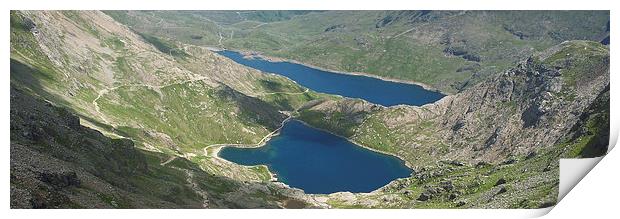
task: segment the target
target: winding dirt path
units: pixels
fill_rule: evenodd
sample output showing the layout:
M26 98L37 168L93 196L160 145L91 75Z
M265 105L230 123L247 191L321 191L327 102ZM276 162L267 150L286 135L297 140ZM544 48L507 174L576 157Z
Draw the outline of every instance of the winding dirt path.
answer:
M107 124L109 124L113 126L114 125L110 123L105 116L100 110L100 108L97 102L101 97L109 92L118 88L118 85L117 87L107 88L107 87L99 91L98 90L98 95L92 102L92 103L94 106L95 110L98 114L101 119Z
M219 37L218 44L220 47L223 47L222 42L223 37L221 32L218 32Z
M297 110L296 108L294 111L289 114L287 118L282 121L279 127L262 138L258 143L252 144L215 144L209 145L203 148L203 150L204 156L208 157L209 155L207 150L211 147L235 146L244 146L257 147L261 146L272 137L282 129L285 123L291 119L292 119L293 115ZM216 153L213 157L218 158L219 158Z
M98 91L98 95L92 102L93 105L100 118L107 124L114 126L114 124L109 121L101 110L98 104L98 100L110 92L122 87L147 87L153 89L158 89L178 84L182 84L196 81L207 80L207 77L198 77L191 79L182 81L163 85L156 86L143 84L130 84L104 88ZM282 121L279 127L265 136L258 142L254 144L215 144L209 145L203 148L203 152L206 157L209 157L208 149L212 147L235 146L250 146L257 147L262 145L282 129L286 122L293 118L293 114L299 109L296 109L290 113L287 118ZM192 190L199 194L202 199L202 207L208 209L209 205L208 193L201 188L195 178L194 174L191 170L183 169L172 166L170 167L185 172L187 176L186 181L191 186ZM259 96L277 94L303 94L309 92L307 88L302 92L278 92L264 93L257 95ZM159 165L165 166L180 157L174 155ZM212 157L218 159L222 159L217 156L218 149Z
M95 110L98 114L101 119L107 124L114 126L115 124L111 123L105 116L105 114L101 112L100 108L97 101L102 97L110 92L122 87L147 87L151 89L159 89L174 85L181 84L190 83L190 82L207 80L209 78L202 76L201 77L197 77L192 79L182 81L168 84L153 86L155 85L141 84L131 84L121 85L113 87L107 87L103 89L98 91L98 95L92 102L93 105Z

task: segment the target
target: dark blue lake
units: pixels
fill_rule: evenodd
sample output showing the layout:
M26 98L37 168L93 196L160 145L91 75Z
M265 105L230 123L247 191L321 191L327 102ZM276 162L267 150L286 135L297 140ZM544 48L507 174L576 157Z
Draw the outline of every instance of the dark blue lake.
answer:
M417 85L387 81L365 76L351 75L341 74L317 69L299 64L287 62L273 62L258 58L254 58L246 59L241 53L233 51L224 50L216 52L219 54L229 58L236 62L265 72L269 72L287 77L301 85L318 92L341 95L346 97L363 99L367 101L385 106L390 106L402 104L420 106L425 104L434 102L445 96L438 92L427 90L422 87Z
M408 177L413 171L405 166L403 161L396 157L375 152L356 145L343 138L321 130L313 128L295 120L291 120L285 124L279 135L274 137L263 146L258 148L245 148L225 147L219 152L219 156L227 160L244 165L254 165L263 164L268 166L271 171L277 174L278 180L293 187L303 189L306 193L315 194L325 194L342 191L359 192L370 192L384 186L394 179Z

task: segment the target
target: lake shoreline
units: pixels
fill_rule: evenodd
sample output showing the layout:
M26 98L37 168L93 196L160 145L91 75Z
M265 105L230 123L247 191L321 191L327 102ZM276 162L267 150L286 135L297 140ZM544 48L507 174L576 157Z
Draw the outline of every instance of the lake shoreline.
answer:
M219 156L220 151L225 147L236 147L234 146L230 146L226 145L228 146L213 146L216 148L213 150L214 154L213 157L219 160L227 163L241 166L249 168L253 167L264 166L267 170L268 173L270 177L269 181L272 182L279 182L290 188L292 188L290 186L282 182L278 181L277 174L270 170L268 166L263 164L250 166L238 164L231 161L225 159ZM240 148L255 148L264 146L263 144L262 146L252 147L237 147Z
M291 116L283 121L278 129L273 131L263 138L265 141L259 143L253 144L219 144L215 150L214 148L214 153L213 157L220 160L237 165L245 167L265 166L267 170L271 177L270 180L272 182L278 182L290 188L296 188L291 186L283 182L278 180L276 173L271 170L268 166L264 164L256 165L244 165L240 164L227 160L219 155L220 151L225 147L246 148L258 148L266 145L267 142L272 138L279 135L286 122L293 120L297 121L305 125L310 127L333 135L342 138L351 143L359 147L381 154L395 157L402 161L406 167L412 171L411 174L415 173L413 166L410 162L399 156L395 154L388 152L382 151L366 146L341 135L337 134L325 129L313 126L308 123L304 121ZM400 179L405 179L410 177L397 178L382 186L372 191L368 192L352 192L350 193L357 194L370 194L378 192L383 188ZM325 194L315 194L303 192L309 195L326 196L343 192L349 192L351 191L343 191ZM303 190L301 188L297 188Z
M408 80L390 78L373 74L362 72L348 72L336 70L329 69L291 59L282 58L265 55L261 52L255 51L250 51L234 49L227 49L211 47L205 47L209 50L214 52L225 51L231 51L239 53L245 57L252 59L259 58L271 62L287 62L300 65L311 68L323 71L330 73L356 76L360 76L372 78L384 81L411 85L415 85L419 86L428 91L435 92L439 93L445 96L448 96L452 94L440 90L430 85L420 82Z
M412 172L409 176L401 178L397 178L382 186L370 192L357 192L354 194L368 194L375 193L387 186L398 180L409 178L415 172L412 164L402 157L394 153L383 151L367 146L348 138L335 133L329 130L313 126L306 122L292 116L290 116L284 120L278 128L265 136L262 140L257 143L251 144L222 144L213 151L214 152L213 157L236 165L247 167L266 166L266 168L271 177L270 181L275 182L279 182L289 187L291 186L278 180L277 174L266 165L244 165L232 162L221 157L219 153L224 147L247 148L258 148L266 145L266 143L274 137L279 135L286 122L290 120L295 120L307 126L339 137L355 145L373 152L394 157L401 161L404 166ZM393 79L361 72L346 72L327 69L309 64L300 62L295 60L272 57L264 55L258 52L246 51L231 49L224 49L211 47L207 47L208 50L216 52L225 51L229 51L236 52L243 56L244 59L262 59L269 62L286 62L300 65L329 73L366 77L388 82L412 85L416 85L428 91L438 93L445 96L449 96L450 94L445 93L426 84L412 81ZM333 192L335 193L323 194L310 194L313 195L328 195L340 192ZM394 106L407 105L407 104L394 105ZM394 107L392 106L385 106L388 107Z
M359 143L351 139L335 133L326 129L316 127L302 120L292 117L289 119L285 120L279 128L275 131L271 133L266 136L266 140L259 144L220 144L219 149L215 152L215 157L225 160L227 160L219 156L219 151L220 153L221 148L225 147L248 148L258 148L266 145L267 142L273 137L278 136L285 123L291 120L294 120L304 124L305 125L315 129L320 130L339 137L344 139L358 146L374 152L395 157L404 162L408 168L413 170L413 165L403 158L395 154L388 152L369 147ZM245 164L241 166L246 166Z
M326 129L316 127L304 121L297 119L293 119L300 122L312 128L326 132L344 139L358 146L371 151L378 153L395 157L404 162L405 166L406 166L413 171L413 167L408 161L401 157L389 152L383 151L366 146L355 141L351 139L338 134L332 132Z
M266 143L274 137L280 135L280 130L284 127L285 123L292 119L292 116L289 116L281 122L280 126L276 129L268 134L264 137L258 143L252 144L215 144L209 145L203 148L206 157L207 148L215 147L213 157L219 160L229 163L246 167L265 166L270 176L269 181L274 182L279 182L276 173L269 169L268 165L254 165L250 166L238 164L220 157L219 154L222 148L226 147L249 148L258 148L266 145ZM282 183L289 187L291 187L284 183Z

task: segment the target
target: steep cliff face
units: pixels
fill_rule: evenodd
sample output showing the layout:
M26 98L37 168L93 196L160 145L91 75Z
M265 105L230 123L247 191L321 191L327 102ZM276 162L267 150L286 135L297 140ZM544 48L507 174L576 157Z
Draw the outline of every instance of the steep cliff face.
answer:
M54 107L51 103L38 100L20 90L12 88L11 93L11 208L60 208L83 207L99 207L103 208L144 206L149 207L191 207L198 203L197 197L186 190L179 190L177 195L155 192L151 195L138 191L145 188L140 188L131 181L143 176L153 179L149 174L150 169L146 156L135 148L132 141L124 139L111 139L103 136L100 132L81 126L78 118L65 109ZM162 190L170 190L184 187L183 181L165 180L159 185ZM167 195L176 196L179 200L163 201L157 200L156 195Z
M466 160L476 158L493 162L506 157L522 155L558 144L560 140L569 133L571 129L599 95L604 92L609 83L609 49L596 42L572 41L563 43L544 52L536 55L521 63L515 68L509 70L492 80L480 84L467 91L449 98L438 103L439 117L435 120L438 127L438 136L443 136L443 142L450 142L453 148L460 152L449 152L449 156Z

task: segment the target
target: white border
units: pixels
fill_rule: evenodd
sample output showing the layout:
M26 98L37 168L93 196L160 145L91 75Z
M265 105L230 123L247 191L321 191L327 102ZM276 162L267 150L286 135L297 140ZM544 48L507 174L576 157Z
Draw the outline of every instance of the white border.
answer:
M5 84L1 92L0 101L4 103L0 109L3 130L0 135L4 146L2 180L0 188L4 188L0 197L4 200L4 214L9 217L70 218L81 218L85 217L104 218L116 217L127 218L187 218L191 217L226 218L347 218L406 218L417 217L426 218L430 217L457 218L504 218L540 216L551 209L533 210L323 210L152 210L37 210L33 211L23 210L8 210L10 197L9 192L9 80L9 18L8 14L10 9L52 10L67 9L82 10L95 9L108 10L149 9L172 10L219 10L226 9L243 10L294 9L335 10L400 10L411 9L442 10L611 10L611 31L619 28L616 14L617 6L613 1L595 0L582 1L504 0L443 0L409 1L386 0L376 1L312 0L221 0L217 1L183 0L50 0L4 0L1 4L5 15L0 17L3 24L2 44L3 58L2 66L5 71L1 76ZM588 217L596 216L601 217L616 215L616 200L619 195L617 183L618 152L613 151L565 197L549 215L554 218L562 218L579 216ZM611 137L612 147L617 142L620 123L619 117L612 113L611 118ZM618 76L611 71L611 92L612 100L619 96L618 89L614 87L618 82ZM611 101L611 112L620 112L618 101ZM611 61L617 60L615 55L611 55Z

